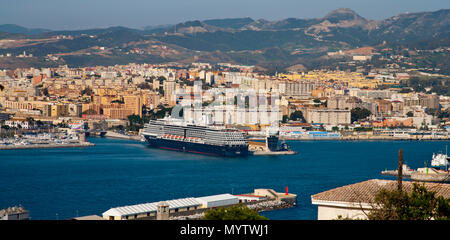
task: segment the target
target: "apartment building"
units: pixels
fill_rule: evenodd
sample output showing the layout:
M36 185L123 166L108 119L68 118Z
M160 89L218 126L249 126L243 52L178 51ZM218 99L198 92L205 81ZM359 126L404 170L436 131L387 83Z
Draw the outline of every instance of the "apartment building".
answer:
M322 123L326 125L333 125L350 124L351 122L351 114L350 110L328 109L307 109L306 111L305 118L308 123Z

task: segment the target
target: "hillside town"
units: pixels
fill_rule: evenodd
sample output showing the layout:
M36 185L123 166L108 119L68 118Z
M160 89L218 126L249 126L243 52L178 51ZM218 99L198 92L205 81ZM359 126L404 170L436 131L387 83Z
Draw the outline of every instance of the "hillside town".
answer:
M449 97L435 92L430 86L419 92L404 83L414 78L441 77L445 75L432 74L416 69L403 69L394 64L381 68L369 68L357 67L357 71L339 70L288 71L272 74L260 73L255 66L236 65L228 63L195 63L189 64L172 63L168 64L134 64L77 68L62 66L56 68L0 70L0 120L2 136L12 136L29 132L46 132L64 129L91 131L113 131L136 136L144 124L151 119L161 118L170 113L175 106L180 105L183 109L182 118L189 123L208 116L216 124L229 125L247 132L251 136L262 136L276 122L281 138L289 139L448 139ZM374 53L365 49L359 51L330 53L334 55L349 54L353 56L349 64L363 62ZM218 94L232 91L234 95L216 99ZM249 107L252 97L258 97L257 105ZM195 104L188 100L200 100L203 105L192 108ZM240 100L245 104L238 107ZM249 92L256 95L249 97Z

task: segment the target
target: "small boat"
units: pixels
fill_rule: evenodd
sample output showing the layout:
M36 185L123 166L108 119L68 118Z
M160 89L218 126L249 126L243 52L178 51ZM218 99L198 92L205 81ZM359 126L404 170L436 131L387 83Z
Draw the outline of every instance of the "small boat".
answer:
M405 177L410 177L413 172L415 172L415 170L410 168L405 164L403 164L402 167L402 176ZM386 170L381 172L382 175L395 176L399 175L398 174L398 170Z

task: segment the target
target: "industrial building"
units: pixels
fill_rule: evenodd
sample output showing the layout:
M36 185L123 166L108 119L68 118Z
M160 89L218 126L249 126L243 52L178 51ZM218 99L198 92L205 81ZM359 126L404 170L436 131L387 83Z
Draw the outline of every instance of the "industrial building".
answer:
M0 220L29 220L29 211L25 209L21 206L14 206L16 207L12 207L0 210Z
M166 201L149 203L111 208L102 214L104 220L122 220L145 219L168 219L169 215L177 215L177 213L187 212L191 213L209 209L234 205L241 203L254 202L258 202L266 200L272 200L296 203L296 194L278 193L271 189L255 189L255 193L237 195L227 194L223 194L207 196L195 198L185 198ZM162 218L161 215L165 215Z
M306 112L305 117L307 122L310 123L322 123L326 125L331 125L350 124L351 122L351 114L350 110L325 109L308 109Z
M227 206L239 203L239 199L235 196L230 194L222 194L218 195L208 196L196 198L187 198L165 201L165 204L169 206L169 213L174 213L194 210L199 209L213 208L218 207ZM149 203L127 206L112 208L107 211L103 213L103 218L110 220L128 220L141 218L148 217L153 217L157 215L157 209L159 202L152 202L154 203Z
M311 196L311 203L318 206L318 220L330 220L337 219L340 217L354 219L367 219L367 214L376 207L374 200L377 194L382 188L391 191L398 188L397 181L376 179L372 179L365 181L328 190ZM436 197L441 196L445 198L450 198L450 184L434 183L424 183L424 186L428 189L433 189L436 193ZM403 191L410 193L413 188L413 182L407 181L403 181Z

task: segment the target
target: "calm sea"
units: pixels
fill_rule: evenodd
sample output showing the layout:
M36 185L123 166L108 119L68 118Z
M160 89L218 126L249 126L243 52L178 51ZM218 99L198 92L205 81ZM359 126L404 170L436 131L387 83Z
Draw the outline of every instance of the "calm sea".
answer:
M251 193L256 188L270 188L283 193L287 185L289 191L298 195L298 205L294 208L262 213L270 219L317 219L317 206L311 204L311 195L333 188L375 178L396 179L380 175L381 170L397 168L398 151L401 147L404 152L404 159L411 168L423 167L426 161L430 162L433 152L444 151L449 141L295 141L288 143L293 150L298 151L299 155L283 156L255 156L243 158L222 158L174 152L148 148L142 142L101 138L90 138L89 141L95 143L96 147L84 148L13 150L0 151L0 209L20 204L29 210L32 219L62 219L95 214L100 215L109 208L171 199L202 196L226 193Z

